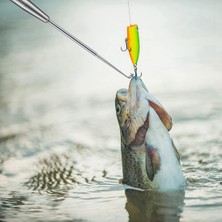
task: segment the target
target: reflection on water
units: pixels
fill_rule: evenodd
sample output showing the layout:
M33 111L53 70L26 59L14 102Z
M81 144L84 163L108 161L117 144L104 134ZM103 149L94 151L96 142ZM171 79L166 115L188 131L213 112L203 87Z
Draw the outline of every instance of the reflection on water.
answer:
M65 155L61 155L59 156L55 154L51 155L48 159L46 158L40 160L38 164L40 168L36 175L32 176L25 184L26 185L31 189L35 191L36 190L40 192L44 191L50 194L53 194L59 196L64 196L66 195L68 191L67 192L68 185L73 186L77 183L77 181L73 175L73 171L75 168L75 163L73 162L69 163L69 157Z
M139 0L131 2L132 16L140 27L141 51L138 69L143 72L143 81L152 94L158 98L172 116L174 121L172 136L182 156L182 166L188 185L185 192L160 193L156 192L144 192L128 189L118 183L122 176L121 165L119 130L114 109L114 99L117 89L128 86L128 80L92 57L51 28L26 14L9 1L0 1L0 221L144 221L221 221L222 201L222 151L222 131L221 127L222 117L221 88L222 22L222 1L188 1L165 0L151 1ZM120 47L125 37L125 29L128 22L127 6L125 1L71 1L47 1L35 0L54 20L93 48L119 68L128 73L132 71L129 57L120 51Z
M138 222L136 221L145 222L152 222L157 221L168 222L166 221L173 222L180 221L181 214L183 210L184 200L184 192L182 191L171 192L163 193L151 191L144 191L146 192L131 189L127 189L125 192L127 198L126 209L129 214L129 222Z

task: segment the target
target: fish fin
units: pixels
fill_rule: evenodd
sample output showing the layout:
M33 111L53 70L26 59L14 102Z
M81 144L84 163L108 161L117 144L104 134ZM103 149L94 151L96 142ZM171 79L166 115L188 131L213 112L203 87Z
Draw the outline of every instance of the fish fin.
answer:
M158 149L156 149L151 145L150 144L146 144L146 171L150 180L153 181L155 175L160 168L160 156L157 150Z
M171 117L161 105L156 103L157 102L151 101L149 98L148 100L150 105L155 111L164 125L168 130L169 131L171 130L173 123L172 124L172 119Z
M171 138L172 145L176 156L179 162L180 162L180 154L177 149L172 139Z
M141 127L139 127L136 133L135 138L129 145L130 146L139 146L143 144L146 136L147 131L149 127L149 113L148 111L146 119L144 123Z

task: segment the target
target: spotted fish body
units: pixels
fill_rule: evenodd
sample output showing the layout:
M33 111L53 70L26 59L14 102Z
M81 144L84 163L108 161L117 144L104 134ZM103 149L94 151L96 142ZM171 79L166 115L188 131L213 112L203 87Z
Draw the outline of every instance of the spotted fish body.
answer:
M168 132L172 127L172 121L170 116L158 101L153 97L149 93L141 79L138 77L132 77L128 90L124 89L121 89L117 91L115 103L118 122L120 127L121 139L122 164L123 176L123 182L128 185L138 188L144 189L169 190L174 190L183 189L185 185L185 182L181 167L179 154Z

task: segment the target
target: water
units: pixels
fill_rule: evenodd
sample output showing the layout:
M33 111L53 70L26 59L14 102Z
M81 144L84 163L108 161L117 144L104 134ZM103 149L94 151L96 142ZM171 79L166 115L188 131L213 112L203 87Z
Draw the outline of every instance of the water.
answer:
M141 52L138 70L143 72L143 80L152 94L157 97L173 117L174 125L171 134L182 156L183 171L187 181L187 189L183 192L160 193L139 191L128 189L119 183L121 176L120 137L114 109L114 98L117 90L128 85L129 81L93 57L48 26L24 13L8 1L0 1L0 178L0 221L185 221L221 221L222 199L222 131L221 127L222 115L221 91L222 49L222 3L218 1L193 1L160 0L156 1L131 1L132 20L139 24L141 39ZM132 70L128 56L120 51L120 45L124 46L125 29L128 24L128 14L126 1L61 1L46 2L37 0L34 2L51 15L52 19L82 40L122 70L128 73Z

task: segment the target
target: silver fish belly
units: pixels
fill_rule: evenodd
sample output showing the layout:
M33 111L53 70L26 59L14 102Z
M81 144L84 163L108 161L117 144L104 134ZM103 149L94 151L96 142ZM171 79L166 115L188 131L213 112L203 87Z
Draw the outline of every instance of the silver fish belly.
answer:
M115 102L116 109L116 113L120 129L121 137L122 168L123 174L123 182L130 186L143 189L170 190L184 189L185 181L181 167L179 154L168 132L172 127L172 119L159 102L153 97L149 93L142 80L138 77L133 77L130 82L128 90L126 89L121 89L117 91Z

